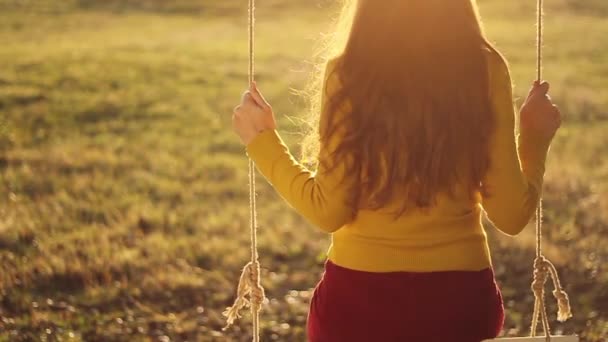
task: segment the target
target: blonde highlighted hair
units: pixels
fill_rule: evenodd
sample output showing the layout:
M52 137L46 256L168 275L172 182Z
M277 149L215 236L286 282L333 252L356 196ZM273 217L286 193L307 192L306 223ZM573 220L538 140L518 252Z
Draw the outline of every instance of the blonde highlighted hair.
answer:
M345 0L331 33L325 36L317 65L309 85L310 111L307 120L309 129L302 144L302 158L308 165L325 165L329 171L336 161L353 160L347 167L349 176L358 176L362 182L350 191L353 210L381 208L397 197L404 200L396 214L401 215L412 205L423 208L433 205L438 194L444 192L452 196L455 184L464 184L472 198L476 192L483 192L481 181L489 166L489 140L495 125L489 93L488 52L502 57L485 37L476 3L472 0ZM337 132L341 132L339 144L328 159L319 157L320 146L327 144ZM334 77L340 87L329 92L323 86L323 81Z

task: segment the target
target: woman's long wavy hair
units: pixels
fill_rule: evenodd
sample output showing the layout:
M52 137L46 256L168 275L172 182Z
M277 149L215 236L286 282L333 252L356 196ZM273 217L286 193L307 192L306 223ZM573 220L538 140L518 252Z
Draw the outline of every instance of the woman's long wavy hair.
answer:
M354 160L347 167L349 177L357 174L362 181L351 189L352 210L381 208L396 198L404 199L396 216L403 214L412 203L420 209L432 206L441 191L452 196L455 184L464 184L471 197L483 191L481 181L489 166L489 140L495 124L489 93L487 51L498 53L485 37L475 0L344 0L342 11L333 31L323 45L321 57L309 88L312 106L308 122L311 128L302 143L302 159L309 164L324 165L328 170L340 160ZM335 67L331 70L340 82L339 89L326 95L325 104L321 105L326 67L329 60ZM329 142L338 129L347 133L340 136L340 143L333 152L331 160L319 157L319 146ZM342 120L333 120L343 108L350 108Z

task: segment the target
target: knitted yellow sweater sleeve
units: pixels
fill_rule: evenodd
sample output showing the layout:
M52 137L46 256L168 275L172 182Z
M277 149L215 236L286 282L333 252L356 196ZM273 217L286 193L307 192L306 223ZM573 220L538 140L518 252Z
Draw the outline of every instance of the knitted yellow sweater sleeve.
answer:
M482 199L482 205L486 212L488 217L497 228L506 234L515 235L522 231L534 214L542 189L546 158L550 142L531 134L516 133L515 128L515 120L516 112L513 101L512 90L512 82L507 65L494 53L489 59L492 100L494 112L497 116L496 130L490 145L491 166L482 183L489 195Z
M315 171L309 170L296 160L276 129L261 131L246 147L246 153L255 163L257 168L260 172L286 202L307 220L329 234L337 230L352 219L354 215L351 209L346 203L348 193L347 188L355 181L345 175L345 164L339 164L330 171L319 168ZM323 90L335 86L328 78L330 74L327 68ZM324 155L335 144L335 140L329 146L321 145L320 155ZM325 105L326 96L323 97L323 104Z

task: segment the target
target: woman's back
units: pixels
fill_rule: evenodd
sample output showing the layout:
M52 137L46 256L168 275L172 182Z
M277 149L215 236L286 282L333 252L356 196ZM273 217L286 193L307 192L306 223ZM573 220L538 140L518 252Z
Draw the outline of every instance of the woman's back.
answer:
M482 226L482 205L497 228L508 234L517 234L530 219L537 201L544 170L544 157L547 145L543 142L522 143L520 147L521 162L527 172L522 172L518 157L514 130L515 118L509 72L504 60L496 51L488 49L486 54L489 68L489 91L493 112L487 115L495 115L496 128L491 139L490 148L491 165L482 185L491 195L484 197L478 192L471 198L467 185L457 183L451 195L444 193L437 194L435 205L425 208L410 207L408 211L396 219L393 214L402 204L404 197L397 195L391 203L379 209L360 209L354 215L345 204L350 193L346 190L365 181L350 176L344 164L337 165L331 172L317 171L317 183L327 196L325 204L318 202L301 210L312 214L311 220L329 231L333 231L329 259L342 266L354 269L375 272L399 271L479 270L492 265L485 232ZM331 60L327 68L326 90L335 91L340 85L331 69L336 62ZM291 199L303 198L301 205L306 206L307 195L293 193ZM467 168L464 163L460 171L466 176ZM337 134L333 141L338 141L341 137ZM466 157L468 151L458 151ZM331 142L325 149L332 150ZM290 202L297 208L299 203ZM265 150L262 145L257 150Z

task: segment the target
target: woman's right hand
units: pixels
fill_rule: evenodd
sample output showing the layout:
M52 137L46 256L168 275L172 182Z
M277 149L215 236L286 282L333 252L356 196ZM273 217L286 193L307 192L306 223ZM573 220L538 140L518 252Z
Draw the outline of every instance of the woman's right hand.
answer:
M544 81L541 83L535 81L525 101L520 110L520 132L525 135L530 134L549 140L553 138L557 130L561 124L561 114L557 106L553 104L549 95L548 96L549 84Z

